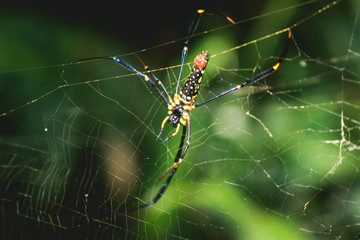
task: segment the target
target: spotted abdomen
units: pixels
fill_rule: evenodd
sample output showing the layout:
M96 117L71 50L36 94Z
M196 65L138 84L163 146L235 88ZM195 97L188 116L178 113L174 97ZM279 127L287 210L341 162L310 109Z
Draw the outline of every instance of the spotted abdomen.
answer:
M190 74L185 81L180 90L180 95L181 99L192 104L195 102L201 83L203 75L209 59L210 57L209 53L207 51L203 51L195 57L194 61L194 65L192 70Z

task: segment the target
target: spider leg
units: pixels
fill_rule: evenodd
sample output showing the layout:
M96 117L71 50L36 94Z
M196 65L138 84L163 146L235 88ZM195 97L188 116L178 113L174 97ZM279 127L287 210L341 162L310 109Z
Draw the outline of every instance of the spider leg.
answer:
M154 204L162 197L165 191L169 185L170 182L175 173L176 173L177 169L178 168L176 168L172 170L168 177L166 181L162 186L159 191L153 199L153 200L147 203L142 205L137 208L130 210L130 212L133 211L142 209Z
M179 162L178 166L181 163L184 158L187 151L190 145L191 126L190 121L190 117L189 115L187 121L188 119L187 128L188 126L187 141L186 143L187 143L183 152L183 155L182 153L180 160L179 158Z
M223 92L200 103L193 105L196 107L202 106L203 105L222 96L226 95L232 92L239 90L249 84L252 83L256 82L265 78L274 73L278 68L282 62L286 55L290 44L291 35L291 31L292 30L288 29L288 40L280 56L275 65L263 71L256 75L252 78L242 83Z
M177 135L178 132L180 127L180 123L179 123L176 128L175 132L168 136L162 143L163 145L165 143L173 137L173 136ZM164 128L162 128L160 133L162 133L162 129ZM160 134L159 135L160 137Z
M142 60L138 55L137 53L134 53L135 55L141 63L143 66L145 70L145 71L149 72L156 81L161 87L165 93L169 100L169 102L172 102L172 100L165 87L162 82L158 79L149 67L150 66L145 65L145 64Z
M145 74L141 72L136 69L131 65L122 59L115 57L107 58L108 59L112 59L123 67L135 73L140 76L154 88L161 97L166 104L167 105L169 105L169 102L165 97L160 90L155 84L153 80ZM163 88L168 97L170 97L169 96L164 86L158 78L157 80L158 84Z
M177 169L180 164L182 163L186 153L190 145L190 135L191 137L190 130L190 117L188 117L188 125L187 123L188 128L187 139L187 143L184 150L182 154L179 158L176 158L174 163L172 167L163 174L159 179L160 180L162 179L171 172L175 169ZM184 128L186 127L184 126L183 126Z
M233 24L235 23L231 18L221 13L213 12L206 11L202 9L199 10L197 10L196 14L192 21L188 30L188 32L184 45L181 56L181 61L180 70L177 82L175 95L176 94L178 94L179 87L184 64L187 56L188 52L189 39L194 35L196 31L202 15L204 14L211 15L217 15L223 17L228 21Z
M157 141L159 139L162 134L163 131L166 123L168 120L170 116L167 116L163 121L161 125L161 129L156 139Z
M147 82L149 83L151 87L153 87L163 100L166 104L168 107L170 104L169 100L172 101L165 87L159 79L155 77L155 76L152 72L143 62L136 53L135 55L143 65L146 71L147 70L153 76L156 81L161 87L166 94L168 98L167 100L163 94L150 77L143 73L139 71L130 64L122 59L115 57L96 57L86 58L78 60L72 62L72 64L76 64L87 61L90 61L102 59L112 60L116 62L123 67L128 70L135 73L141 77Z
M168 177L158 192L152 200L152 201L149 202L131 210L129 212L142 209L154 204L161 198L169 185L172 179L178 168L176 167L177 168L173 168L169 171L169 175ZM179 147L177 154L175 158L175 163L176 163L181 159L179 158L184 156L184 154L181 154L183 149L186 132L186 128L184 125L183 128L180 144ZM188 133L188 137L189 139L189 135Z

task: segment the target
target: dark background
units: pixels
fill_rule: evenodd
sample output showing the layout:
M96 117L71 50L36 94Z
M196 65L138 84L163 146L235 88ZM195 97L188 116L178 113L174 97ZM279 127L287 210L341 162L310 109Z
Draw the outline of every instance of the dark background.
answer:
M169 1L165 3L132 1L102 2L37 2L1 1L0 6L0 113L7 113L0 116L0 201L1 222L0 239L61 239L65 238L96 239L298 239L353 239L359 237L359 154L355 147L359 144L359 44L358 1L343 1L323 12L318 11L334 1L318 1L308 2L292 0L270 1ZM293 36L288 55L276 74L243 92L223 99L201 109L192 116L192 145L185 161L162 200L156 206L124 216L122 211L152 198L161 185L157 180L172 163L179 138L175 138L164 147L154 140L167 110L146 85L123 69L104 61L98 61L72 65L71 61L89 57L122 55L136 67L142 67L132 53L140 50L142 59L154 69L173 66L179 63L183 40L195 12L199 8L218 11L232 17L239 24L208 34L203 31L228 25L223 19L206 15L199 25L200 36L191 40L191 55L203 49L218 53L292 26ZM270 66L279 55L286 39L285 34L276 34L264 42L260 41L211 60L214 65L207 70L207 82L203 84L200 98L205 98L228 88ZM156 72L170 89L174 89L174 72L170 70ZM339 139L345 140L341 150L343 162L333 176L327 172L339 161ZM217 49L219 42L209 44L206 40L225 35L225 47ZM131 178L123 170L107 168L107 164L115 162L136 176ZM107 150L125 155L126 162L108 155ZM224 70L217 75L213 66L234 69L228 72ZM171 42L167 46L151 49L155 46ZM274 135L269 137L262 124Z

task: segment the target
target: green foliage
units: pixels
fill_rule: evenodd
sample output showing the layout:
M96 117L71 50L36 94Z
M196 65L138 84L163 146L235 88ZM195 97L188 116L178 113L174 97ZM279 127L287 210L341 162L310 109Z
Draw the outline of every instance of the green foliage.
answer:
M143 67L133 53L137 53L162 81L172 96L175 91L182 46L187 27L191 20L177 15L158 23L155 19L137 17L146 23L142 42L138 36L140 29L124 33L121 25L138 25L134 20L111 22L116 30L112 33L89 24L66 22L36 11L0 9L0 90L0 135L0 175L1 223L0 236L4 239L58 238L148 239L351 239L358 236L359 196L359 125L360 121L359 78L360 27L358 1L267 1L260 4L255 0L253 10L242 4L243 9L229 7L227 11L238 24L230 25L214 16L204 16L199 26L199 34L191 39L183 79L189 71L192 59L202 50L210 51L211 57L197 101L204 100L242 82L274 64L286 40L286 28L292 27L293 36L289 53L277 72L265 80L191 111L191 145L187 155L166 192L158 203L141 211L123 214L128 210L152 199L164 181L156 181L173 163L181 136L177 136L164 145L155 140L167 110L158 95L140 78L108 60L90 60L75 64L70 63L81 58L119 55L139 70ZM161 15L163 10L152 8L152 16ZM174 130L167 124L163 136ZM154 36L147 34L150 28Z

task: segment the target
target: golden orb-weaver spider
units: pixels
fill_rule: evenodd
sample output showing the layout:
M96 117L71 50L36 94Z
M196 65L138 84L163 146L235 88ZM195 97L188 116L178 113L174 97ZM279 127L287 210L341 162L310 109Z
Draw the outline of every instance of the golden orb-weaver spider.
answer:
M180 82L184 64L187 56L189 40L194 34L199 23L200 19L203 14L218 15L225 18L229 22L233 24L234 22L231 18L219 13L211 12L207 12L204 10L198 10L188 30L188 35L183 47L181 59L180 72L177 81L174 98L171 98L163 84L143 62L136 53L135 54L144 67L147 73L151 74L152 79L146 74L141 72L125 61L117 57L112 57L90 58L81 60L76 62L92 59L109 59L116 62L128 70L135 73L141 77L155 89L167 106L168 110L168 115L162 122L160 132L157 137L158 140L162 134L166 123L169 123L176 130L161 143L165 143L179 132L181 126L183 126L182 134L179 147L172 167L161 176L159 181L168 175L168 177L158 192L152 200L131 210L139 210L154 204L162 197L170 182L177 170L179 165L183 162L184 157L190 146L190 117L189 112L194 109L218 98L241 89L247 85L263 79L275 72L278 68L286 55L289 47L291 36L291 32L288 28L288 40L280 56L275 65L261 72L250 79L200 103L194 104L201 84L204 72L210 57L210 55L207 51L203 51L194 58L194 65L189 75L179 90ZM187 136L185 149L183 151L186 133L187 131ZM155 81L161 87L162 91L156 86ZM166 97L164 96L163 92L165 93Z

